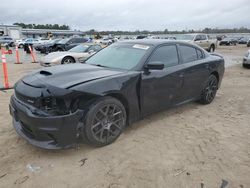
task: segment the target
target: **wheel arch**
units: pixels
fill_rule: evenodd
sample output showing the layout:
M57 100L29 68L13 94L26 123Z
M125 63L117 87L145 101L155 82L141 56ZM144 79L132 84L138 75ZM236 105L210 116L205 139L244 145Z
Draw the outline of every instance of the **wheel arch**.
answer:
M219 74L217 71L213 71L213 73L212 71L210 75L214 75L217 79L218 83L219 81L219 77L220 79Z
M65 58L71 58L75 61L73 62L76 62L75 58L73 56L67 55L66 56L62 58L61 63L62 63Z
M122 103L126 111L127 119L127 125L129 122L129 105L128 101L122 94L118 93L110 93L105 96L109 96L112 97L116 99Z

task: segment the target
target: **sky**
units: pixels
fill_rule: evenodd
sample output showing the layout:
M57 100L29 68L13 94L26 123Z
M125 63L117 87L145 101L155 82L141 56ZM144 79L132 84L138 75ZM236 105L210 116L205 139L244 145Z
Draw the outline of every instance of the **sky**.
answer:
M84 31L92 29L99 30L124 30L128 31L141 30L162 30L166 29L171 30L202 29L206 27L217 28L225 28L246 27L250 28L250 0L90 0L86 1L82 0L13 0L3 0L0 5L1 14L0 17L0 24L12 24L16 22L43 24L64 24L69 25L71 29L75 29Z

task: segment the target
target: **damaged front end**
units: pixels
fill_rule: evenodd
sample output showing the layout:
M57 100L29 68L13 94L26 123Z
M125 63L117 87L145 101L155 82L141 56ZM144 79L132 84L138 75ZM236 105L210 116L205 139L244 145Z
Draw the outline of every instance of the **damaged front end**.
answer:
M85 100L87 101L88 97L83 97L86 99L79 101L83 94L72 90L60 88L41 83L27 82L23 79L16 83L15 88L15 92L10 101L10 112L13 117L13 125L18 134L25 138L31 144L42 148L51 149L55 149L68 148L74 146L77 142L81 134L81 129L83 125L82 120L84 112L79 107Z

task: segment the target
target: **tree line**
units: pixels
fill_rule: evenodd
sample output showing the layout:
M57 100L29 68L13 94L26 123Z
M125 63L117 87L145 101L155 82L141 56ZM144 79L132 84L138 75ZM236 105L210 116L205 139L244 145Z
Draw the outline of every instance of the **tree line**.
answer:
M31 24L19 23L15 23L12 25L16 25L26 29L26 28L29 29L48 29L63 30L70 30L70 27L67 25L51 24Z
M99 31L92 29L86 32L87 35L92 35L96 34L105 35L111 34L112 35L145 35L152 34L156 35L163 34L177 34L196 33L205 33L210 34L217 33L215 34L224 33L250 33L250 29L245 27L241 27L239 28L226 29L212 28L205 28L201 30L192 30L194 29L188 30L180 30L182 31L175 30L171 31L167 29L166 29L162 31L153 31L145 30L127 31Z
M107 34L116 35L145 35L152 34L156 35L161 34L176 34L195 33L205 33L209 34L218 33L250 33L250 28L242 27L238 28L230 28L232 29L224 28L206 28L199 30L193 30L195 29L187 30L180 30L182 31L175 30L171 30L165 29L161 31L138 30L132 31L98 31L94 29L93 29L86 31L86 34L91 35L97 34L104 35L109 35ZM68 25L50 24L33 24L17 23L12 24L15 25L19 26L23 28L36 29L46 29L65 30L70 30L70 28Z

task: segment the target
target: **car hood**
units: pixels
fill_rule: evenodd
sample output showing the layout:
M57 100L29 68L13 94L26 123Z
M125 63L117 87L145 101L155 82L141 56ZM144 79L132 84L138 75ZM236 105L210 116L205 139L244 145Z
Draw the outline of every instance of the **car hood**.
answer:
M84 64L70 64L66 65L62 65L46 68L40 69L39 71L27 76L22 79L23 82L34 87L43 88L41 87L46 87L46 85L50 85L55 87L64 88L70 88L77 85L88 82L108 77L120 74L124 73L122 72L124 71L113 70L105 68L92 65Z

